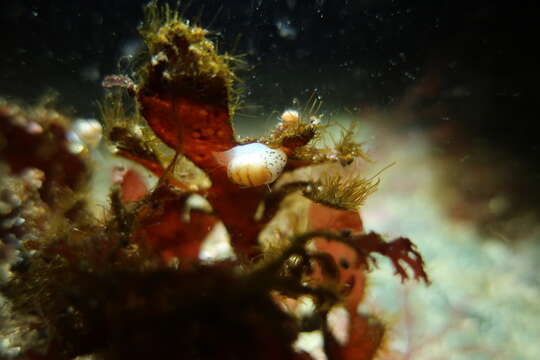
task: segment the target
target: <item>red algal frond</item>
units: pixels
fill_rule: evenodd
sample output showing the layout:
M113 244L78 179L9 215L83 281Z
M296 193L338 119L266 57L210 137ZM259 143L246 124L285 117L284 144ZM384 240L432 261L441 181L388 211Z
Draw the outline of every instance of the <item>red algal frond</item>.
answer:
M333 208L314 202L310 204L309 213L309 218L310 228L313 230L328 230L341 231L347 229L352 233L361 233L363 230L363 224L358 211L346 210L341 210Z
M413 270L415 280L422 280L429 285L430 281L424 269L424 262L420 253L415 249L416 247L409 238L400 237L383 246L381 253L382 254L390 258L395 268L395 272L400 276L403 281L409 277L406 271L400 262L403 261Z
M154 191L146 204L137 212L138 224L134 240L161 254L166 262L174 257L197 260L202 242L218 221L216 217L196 209L190 209L187 204L188 194L176 194L163 187Z
M387 243L378 233L372 232L365 234L351 234L348 230L344 232L336 232L321 230L307 232L297 238L300 243L304 244L308 241L319 238L325 239L328 241L336 241L347 245L357 253L360 262L369 269L370 262L377 262L372 253L378 253L387 257L392 261L395 269L395 273L401 277L402 281L409 279L408 273L400 262L403 261L413 270L415 280L422 280L427 284L431 283L424 268L424 261L420 253L415 249L415 245L407 238L400 237Z
M364 254L366 259L374 259L369 255L372 253L378 253L387 257L391 260L395 269L395 273L400 276L402 281L408 279L409 275L401 263L403 260L413 271L415 280L422 280L427 284L431 283L424 269L424 260L418 251L416 251L415 246L408 238L401 237L391 241L387 242L378 234L374 232L370 233L356 236L347 242L357 250L360 254Z
M143 88L138 98L142 107L141 112L158 137L172 148L180 152L204 170L209 171L215 170L219 165L213 154L225 151L236 145L230 120L228 108L201 103L190 99L186 99L182 93L173 98L165 95L161 97L153 96L146 96Z
M212 171L217 164L212 153L226 151L237 144L234 138L230 117L231 112L232 83L235 77L230 69L228 57L216 54L214 43L206 38L207 31L198 27L193 27L178 18L160 20L159 36L152 31L147 31L146 27L151 27L152 15L149 8L146 21L141 31L152 58L142 70L143 82L138 86L137 99L141 107L141 113L156 134L162 141L175 150L179 151L205 171Z

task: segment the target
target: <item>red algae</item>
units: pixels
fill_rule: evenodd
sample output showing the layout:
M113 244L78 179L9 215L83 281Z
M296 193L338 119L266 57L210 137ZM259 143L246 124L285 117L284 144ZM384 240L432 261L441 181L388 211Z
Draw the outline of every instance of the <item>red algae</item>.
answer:
M151 196L155 197L139 210L138 217L139 228L135 234L135 241L142 242L154 250L163 254L166 261L181 254L182 258L197 260L200 250L201 240L210 232L217 221L216 217L199 210L188 211L187 195L179 196L165 188L160 188L159 191L154 191Z

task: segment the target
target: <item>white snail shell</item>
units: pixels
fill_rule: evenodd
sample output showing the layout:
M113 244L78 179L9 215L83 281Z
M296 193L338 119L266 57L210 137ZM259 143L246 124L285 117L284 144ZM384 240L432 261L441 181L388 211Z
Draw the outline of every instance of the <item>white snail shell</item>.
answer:
M220 158L225 160L227 164L227 173L230 180L239 185L247 187L254 187L270 183L276 180L278 176L282 173L287 161L287 156L281 149L273 149L261 143L251 143L244 145L238 145L223 153L220 153Z
M288 127L294 126L298 124L300 120L300 117L298 111L294 110L287 110L282 113L281 117L281 121L283 125L283 126Z

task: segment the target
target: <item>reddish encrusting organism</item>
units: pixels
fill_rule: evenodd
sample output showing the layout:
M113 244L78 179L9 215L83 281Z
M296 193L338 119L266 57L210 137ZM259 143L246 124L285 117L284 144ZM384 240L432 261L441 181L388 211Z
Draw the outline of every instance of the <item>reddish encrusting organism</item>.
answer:
M3 141L0 147L0 157L9 167L11 172L15 174L21 174L24 170L32 168L40 169L44 174L44 182L40 189L43 198L49 203L54 201L56 187L65 187L75 192L84 183L89 171L89 165L84 157L69 150L68 134L69 130L68 118L51 109L44 106L37 107L31 112L17 106L0 108L0 136Z

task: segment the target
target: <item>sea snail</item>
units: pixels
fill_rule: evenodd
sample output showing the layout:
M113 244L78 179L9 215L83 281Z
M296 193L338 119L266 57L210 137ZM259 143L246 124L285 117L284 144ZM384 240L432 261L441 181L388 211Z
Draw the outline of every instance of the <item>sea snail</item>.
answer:
M264 144L255 142L243 145L236 146L229 150L215 155L219 162L227 166L227 174L229 179L236 184L247 187L253 187L271 183L282 173L287 161L287 156L282 150L271 148Z
M300 120L300 116L297 110L286 110L282 113L281 118L281 124L285 127L291 127L296 126L299 124Z

